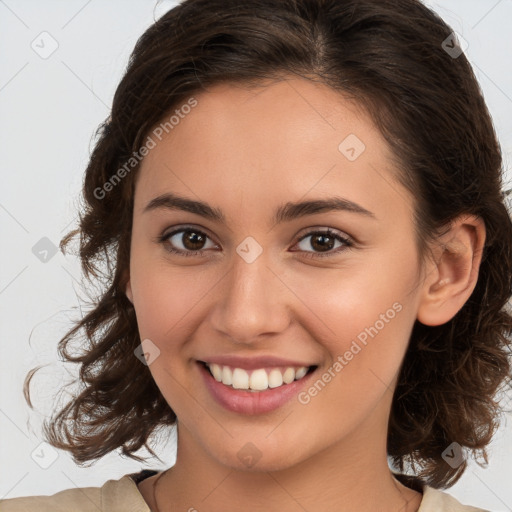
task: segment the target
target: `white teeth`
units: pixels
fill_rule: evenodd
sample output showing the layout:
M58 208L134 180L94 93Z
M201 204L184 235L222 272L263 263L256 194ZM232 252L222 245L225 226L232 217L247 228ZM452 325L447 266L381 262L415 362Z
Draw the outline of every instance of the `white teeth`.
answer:
M222 383L226 384L227 385L232 385L232 373L231 368L227 367L229 366L224 366L222 369Z
M283 382L287 384L291 383L295 378L295 370L292 368L290 367L286 369L283 375Z
M249 374L246 370L239 368L232 368L228 366L222 366L215 363L206 363L216 381L221 382L236 389L259 391L265 390L269 388L276 388L302 378L306 375L308 368L304 366L299 368L289 367L282 371L276 368L271 369L268 373L264 368L254 370Z
M268 379L268 384L270 388L280 387L283 383L283 377L281 372L277 369L273 369L269 374Z
M300 379L305 376L305 375L307 372L307 367L300 367L302 368L298 368L295 373L295 378L296 380Z
M248 373L244 370L236 367L233 371L232 380L232 386L236 389L249 389L249 377Z
M212 364L210 367L212 373L215 379L219 382L223 381L222 380L222 370L219 365L215 364Z
M268 388L268 377L266 371L263 369L260 369L253 371L250 377L249 381L249 385L250 389L255 390L264 390Z

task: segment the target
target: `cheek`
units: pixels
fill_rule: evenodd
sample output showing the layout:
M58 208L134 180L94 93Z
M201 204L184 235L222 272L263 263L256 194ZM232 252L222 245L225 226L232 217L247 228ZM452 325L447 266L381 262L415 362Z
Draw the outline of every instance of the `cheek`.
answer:
M387 265L383 261L380 265L355 265L348 269L343 269L333 272L326 271L308 275L295 276L295 281L292 285L294 292L308 308L312 322L308 328L325 334L324 342L334 349L344 350L347 342L357 338L362 342L370 336L369 331L382 338L384 331L393 332L392 338L411 321L403 312L414 297L411 293L413 280L410 272L393 264Z
M212 287L206 275L202 275L197 269L188 271L183 268L173 270L168 263L153 262L141 265L132 270L132 287L139 331L142 339L147 338L154 340L163 348L173 344L164 343L192 323L190 319L194 316L194 309L201 301Z
M329 359L328 365L331 369L331 375L325 375L327 381L335 380L353 395L355 389L362 390L382 380L388 386L395 377L406 350L415 318L415 308L413 291L416 268L412 263L408 266L396 258L391 250L387 254L381 251L376 259L366 258L364 265L355 264L349 268L302 277L295 277L294 291L306 304L310 312L304 325L316 340L324 346ZM348 400L343 392L338 395L341 400ZM344 374L342 378L333 378L332 374L337 376ZM414 261L412 257L405 261Z
M407 347L411 329L414 319L413 308L408 308L400 301L396 301L397 294L384 291L372 294L370 300L365 292L339 288L337 294L325 297L323 313L330 330L326 331L330 335L321 340L329 358L315 380L298 397L301 409L306 414L303 421L308 422L312 418L323 418L325 423L324 432L326 439L333 439L363 423L364 419L379 409L381 415L386 408L378 406L391 400L391 392Z

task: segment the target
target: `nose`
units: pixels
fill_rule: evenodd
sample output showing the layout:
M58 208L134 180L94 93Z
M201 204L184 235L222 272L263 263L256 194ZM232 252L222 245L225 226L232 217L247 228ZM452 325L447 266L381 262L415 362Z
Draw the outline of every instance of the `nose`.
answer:
M282 280L276 271L271 268L264 251L255 261L249 263L235 253L232 265L227 274L218 285L215 294L215 302L211 316L212 327L222 335L227 336L237 343L250 345L268 336L282 332L289 326L291 309L288 301L294 296Z

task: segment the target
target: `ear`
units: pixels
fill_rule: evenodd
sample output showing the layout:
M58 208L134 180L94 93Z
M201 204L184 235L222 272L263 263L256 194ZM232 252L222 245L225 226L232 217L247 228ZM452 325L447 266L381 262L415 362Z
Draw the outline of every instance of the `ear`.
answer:
M417 319L423 324L433 326L441 325L452 319L463 306L472 293L476 285L486 236L485 224L481 218L473 215L463 215L454 220L449 231L437 238L437 242L433 250L435 261L431 262L426 276L422 286L418 308Z

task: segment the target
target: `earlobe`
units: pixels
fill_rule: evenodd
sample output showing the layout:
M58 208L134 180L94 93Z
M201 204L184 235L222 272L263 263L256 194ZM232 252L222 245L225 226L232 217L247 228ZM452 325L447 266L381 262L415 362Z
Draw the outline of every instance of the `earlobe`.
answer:
M436 261L431 264L430 271L424 281L417 316L418 321L425 325L435 326L444 324L453 318L470 297L476 285L485 241L485 225L482 219L478 217L465 215L453 222L450 231L446 233L437 239L438 244Z

